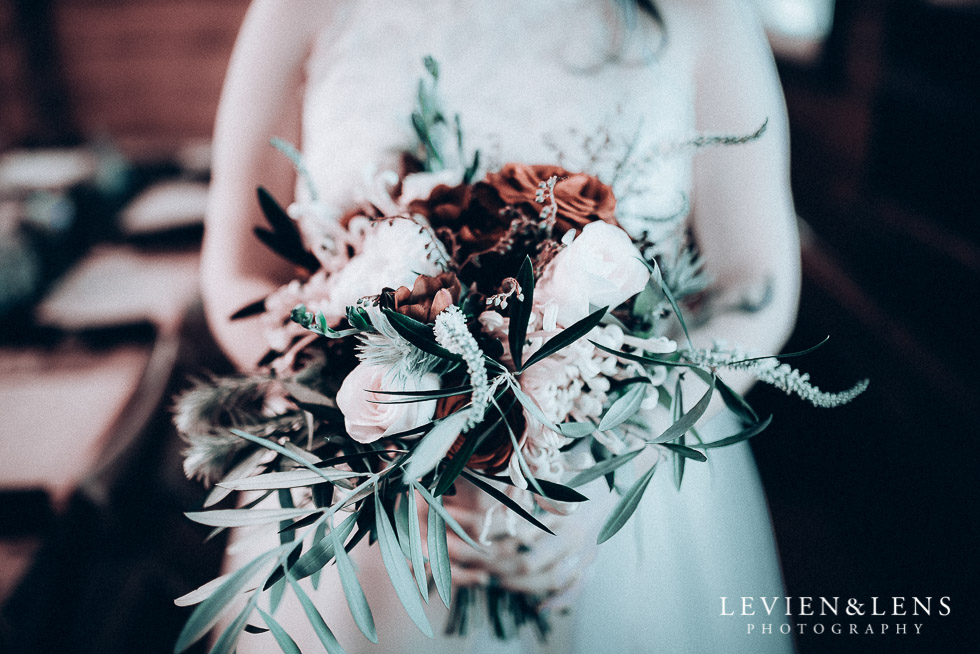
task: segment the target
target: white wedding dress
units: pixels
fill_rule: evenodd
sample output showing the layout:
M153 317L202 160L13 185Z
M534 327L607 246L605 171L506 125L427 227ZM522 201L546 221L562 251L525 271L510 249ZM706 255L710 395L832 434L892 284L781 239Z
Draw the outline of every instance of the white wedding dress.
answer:
M658 48L659 36L644 33L614 61L609 54L617 29L616 2L565 0L428 0L424 2L361 0L352 4L317 42L307 68L302 151L322 201L340 208L371 191L376 172L397 167L398 153L415 142L409 118L426 55L432 55L441 66L439 86L446 110L460 115L468 149L480 148L486 170L506 162L561 163L569 170L585 169L616 185L621 221L630 232L644 230L657 240L677 237L692 182L691 150L680 145L694 134L693 53L684 50L686 21L675 3L657 3L666 20L667 45ZM419 632L397 600L375 547L358 546L353 557L378 625L380 645L372 645L360 633L350 616L335 568L326 569L318 592L310 591L333 632L348 652L518 653L733 652L791 651L790 639L777 635L747 635L749 623L785 621L722 615L721 597L727 597L729 611L739 597L783 596L779 563L765 499L750 451L745 444L711 451L709 464L688 463L682 490L676 491L668 465L656 473L637 513L622 531L603 545L568 616L555 616L548 644L540 644L530 627L520 639L501 642L485 628L472 627L466 639L441 635L448 612L433 591L427 610L437 637L431 640ZM322 650L294 596L289 593L276 616L306 651ZM237 543L229 549L228 569L244 564L269 543ZM731 417L722 414L701 429L705 439L720 438L739 430ZM270 634L243 635L238 652L277 652ZM630 165L616 167L631 152ZM647 36L653 50L640 45Z

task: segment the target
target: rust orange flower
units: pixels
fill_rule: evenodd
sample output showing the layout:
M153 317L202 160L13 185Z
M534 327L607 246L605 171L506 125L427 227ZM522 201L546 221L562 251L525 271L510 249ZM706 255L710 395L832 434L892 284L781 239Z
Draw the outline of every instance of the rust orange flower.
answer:
M394 291L393 298L395 311L424 323L432 323L440 312L459 301L461 286L455 274L447 272L434 277L423 275L419 275L416 279L411 290L403 286Z
M505 165L497 172L488 174L483 183L492 187L503 204L515 206L536 215L545 207L536 200L541 185L553 177L559 179L553 190L557 213L554 236L559 237L571 229L580 229L591 222L600 221L618 225L615 216L616 200L611 188L595 177L581 173L572 173L558 166L511 163Z
M485 438L468 460L467 467L484 471L490 474L498 474L507 468L513 451L513 446L507 426L502 420ZM440 419L462 408L471 398L467 394L438 399L434 415L434 419ZM519 403L515 403L507 413L506 421L515 434L522 434L526 426L524 415ZM467 438L478 438L486 427L481 424L466 434L461 434L452 445L447 456L450 460L461 450ZM494 413L492 418L488 412L488 421L492 424L499 416Z

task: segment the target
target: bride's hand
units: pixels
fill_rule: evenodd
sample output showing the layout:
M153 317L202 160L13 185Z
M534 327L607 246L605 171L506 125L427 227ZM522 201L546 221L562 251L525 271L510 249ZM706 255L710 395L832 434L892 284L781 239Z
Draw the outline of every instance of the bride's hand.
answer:
M453 582L459 586L488 585L492 579L506 589L545 599L545 606L562 609L575 595L579 583L587 573L595 556L597 535L608 507L602 488L597 489L596 498L576 506L574 512L564 515L549 513L535 515L556 534L549 534L518 516L507 516L512 511L468 482L457 483L457 495L446 498L446 506L464 529L477 541L482 534L490 544L485 546L485 552L477 551L448 529L448 548L453 567Z

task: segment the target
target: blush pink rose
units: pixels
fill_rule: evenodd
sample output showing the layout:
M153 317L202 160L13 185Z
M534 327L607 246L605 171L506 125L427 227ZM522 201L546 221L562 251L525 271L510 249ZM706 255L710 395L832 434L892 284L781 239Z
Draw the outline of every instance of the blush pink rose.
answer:
M377 404L376 402L400 399L396 396L377 393L373 391L421 391L439 389L439 377L431 373L418 377L392 374L391 367L361 363L345 378L336 396L336 402L345 419L346 430L353 440L363 443L371 443L383 437L412 429L432 420L436 404L435 400L415 403L393 404Z

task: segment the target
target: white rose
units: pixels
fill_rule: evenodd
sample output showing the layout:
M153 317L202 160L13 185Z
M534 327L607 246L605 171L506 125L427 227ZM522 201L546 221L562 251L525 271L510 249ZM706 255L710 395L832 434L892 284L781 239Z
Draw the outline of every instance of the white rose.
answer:
M382 221L365 228L358 253L341 268L328 277L324 286L326 301L318 307L329 319L343 317L346 313L346 307L355 304L360 298L378 294L386 287L395 288L402 286L412 287L416 278L420 274L433 276L441 272L440 268L427 257L430 237L423 233L418 225L408 220L398 219L390 222ZM352 223L352 231L357 227Z
M553 259L541 281L535 289L535 301L545 308L551 304L557 305L557 323L566 328L589 314L590 306L615 308L642 290L650 278L649 270L640 260L641 255L625 231L607 223L598 221L586 225L579 236Z
M345 419L345 424L348 434L355 440L362 443L369 443L386 436L415 428L431 421L436 405L435 400L414 403L394 404L379 404L375 402L397 400L398 396L380 394L372 391L421 391L439 389L439 377L431 372L420 377L392 374L392 367L372 365L361 363L345 378L336 396L336 402Z

